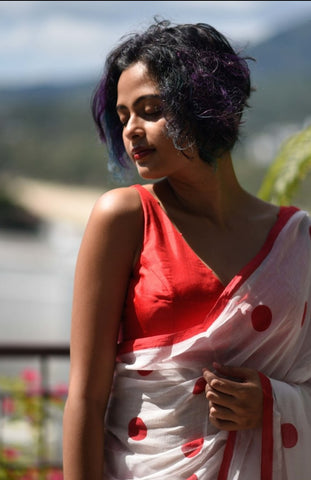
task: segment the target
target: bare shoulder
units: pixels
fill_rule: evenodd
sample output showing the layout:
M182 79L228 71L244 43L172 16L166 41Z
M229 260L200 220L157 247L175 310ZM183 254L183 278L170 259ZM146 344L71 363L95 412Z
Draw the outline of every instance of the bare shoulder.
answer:
M138 212L141 210L141 204L140 197L138 192L135 188L127 187L122 187L110 190L101 195L96 202L95 207L96 208L105 212L109 212L113 213L117 215L122 214Z
M142 221L142 211L140 197L138 192L135 188L127 187L122 187L107 191L99 197L94 206L92 212L91 217L96 217L97 221L102 222L118 222L122 220L123 223L132 225L132 228Z
M123 187L110 190L106 192L98 198L92 210L83 236L80 256L88 258L88 262L92 257L99 266L102 261L101 269L105 268L108 272L108 264L113 263L114 272L116 272L118 263L122 264L122 268L126 265L132 264L134 258L140 250L143 238L143 211L141 205L139 192L134 188L128 187Z

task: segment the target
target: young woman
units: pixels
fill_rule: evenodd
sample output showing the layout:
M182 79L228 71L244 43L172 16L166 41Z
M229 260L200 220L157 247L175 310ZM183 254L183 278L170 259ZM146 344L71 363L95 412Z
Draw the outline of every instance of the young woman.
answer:
M134 164L146 184L113 189L98 199L91 214L82 242L77 262L72 315L71 366L69 393L64 416L64 480L167 480L273 480L310 480L311 462L308 451L311 440L311 338L310 333L311 281L311 258L310 219L307 213L292 207L279 207L262 201L243 190L235 176L230 153L237 139L244 109L251 91L248 62L236 53L225 38L211 26L204 24L173 25L166 21L155 22L146 31L127 37L108 56L103 77L94 96L93 113L102 138L108 146L110 159L126 169L128 161Z

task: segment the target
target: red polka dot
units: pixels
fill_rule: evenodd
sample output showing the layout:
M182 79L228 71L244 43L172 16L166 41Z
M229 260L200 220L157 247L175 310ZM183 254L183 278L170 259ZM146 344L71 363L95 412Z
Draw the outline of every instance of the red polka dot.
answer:
M202 377L200 377L196 382L193 389L193 394L200 394L205 391L206 382L204 378Z
M154 371L150 370L138 370L138 374L142 376L146 376L152 373Z
M302 327L305 321L305 319L307 311L307 305L308 305L306 301L305 303L304 310L301 323L301 327Z
M204 440L203 438L200 438L193 441L187 443L182 446L182 451L185 456L186 457L191 458L199 454L202 448Z
M147 435L147 428L142 419L138 417L134 417L129 423L128 428L128 433L130 438L136 441L140 441L144 439Z
M272 320L272 313L269 307L265 305L259 305L253 309L251 316L252 324L254 329L259 332L263 331L269 328L270 325Z
M198 477L194 474L189 477L188 478L187 480L198 480Z
M281 425L281 433L283 446L286 448L292 448L297 444L298 438L298 433L294 425L290 423L285 423Z

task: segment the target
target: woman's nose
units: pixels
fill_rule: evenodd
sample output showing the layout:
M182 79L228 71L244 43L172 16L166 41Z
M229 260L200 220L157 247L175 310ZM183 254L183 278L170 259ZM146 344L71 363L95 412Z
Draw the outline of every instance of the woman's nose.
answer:
M126 126L124 127L125 133L124 131L125 135L129 138L131 138L134 136L140 136L144 135L144 131L142 123L139 118L135 116L131 116L127 122Z

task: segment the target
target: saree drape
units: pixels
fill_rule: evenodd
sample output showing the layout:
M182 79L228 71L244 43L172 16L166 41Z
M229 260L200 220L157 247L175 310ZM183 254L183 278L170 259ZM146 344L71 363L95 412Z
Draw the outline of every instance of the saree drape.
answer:
M286 222L253 268L233 280L224 291L203 323L171 335L159 335L119 343L115 377L105 423L105 480L167 480L311 480L311 228L310 218L306 212L298 210ZM262 428L229 433L217 430L208 421L208 404L204 392L205 382L202 376L202 368L211 366L214 361L222 364L252 368L260 372L264 395L264 415Z

